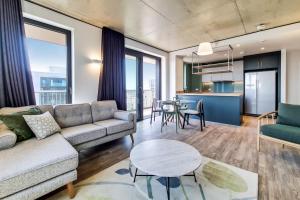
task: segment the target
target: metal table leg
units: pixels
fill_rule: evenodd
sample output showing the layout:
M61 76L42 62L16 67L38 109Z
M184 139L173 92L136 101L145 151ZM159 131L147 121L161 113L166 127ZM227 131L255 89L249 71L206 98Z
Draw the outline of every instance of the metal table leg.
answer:
M134 178L133 182L135 182L137 174L138 168L136 168Z
M196 175L194 170L193 173L194 174L188 174L183 176L193 176L196 183L197 183L197 180Z
M195 171L193 171L194 179L197 184L197 180L196 176Z
M166 177L166 185L167 195L167 199L170 200L170 178L168 177Z

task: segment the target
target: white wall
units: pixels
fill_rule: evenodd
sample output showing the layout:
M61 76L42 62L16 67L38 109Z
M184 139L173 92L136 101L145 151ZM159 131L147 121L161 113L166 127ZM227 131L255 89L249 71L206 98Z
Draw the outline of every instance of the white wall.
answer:
M281 78L280 76L281 80L281 98L280 98L282 103L287 103L287 62L286 58L287 52L286 54L286 49L281 49Z
M287 103L295 104L299 104L300 105L300 61L300 50L287 50L286 58L287 64L287 71L286 69L287 75Z
M181 56L176 56L176 91L183 91L184 80L182 79L184 78L183 71L183 57Z
M56 26L67 29L72 31L73 62L72 71L73 75L72 79L73 83L73 103L91 102L97 99L99 76L101 65L91 63L92 58L99 60L101 57L101 38L102 30L98 28L50 10L31 3L26 1L22 1L24 16ZM162 63L162 98L166 98L168 89L168 53L144 44L126 38L125 43L126 47L132 48L153 55L161 57Z

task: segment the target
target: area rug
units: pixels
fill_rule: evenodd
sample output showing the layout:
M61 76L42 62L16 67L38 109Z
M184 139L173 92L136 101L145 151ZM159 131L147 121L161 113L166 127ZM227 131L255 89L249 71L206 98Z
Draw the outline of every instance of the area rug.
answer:
M238 168L218 161L203 157L203 161L200 167L196 171L197 184L195 181L193 176L186 176L179 178L170 178L170 194L172 200L225 200L229 199L236 200L253 200L257 199L258 187L258 174ZM129 158L122 161L75 185L77 196L73 199L80 200L138 200L149 199L166 200L167 196L165 184L165 179L160 177L142 176L138 176L135 183L133 183L133 176L135 172L135 168L131 164ZM61 200L69 200L66 191L63 191L51 197L50 199ZM141 174L140 170L138 173Z

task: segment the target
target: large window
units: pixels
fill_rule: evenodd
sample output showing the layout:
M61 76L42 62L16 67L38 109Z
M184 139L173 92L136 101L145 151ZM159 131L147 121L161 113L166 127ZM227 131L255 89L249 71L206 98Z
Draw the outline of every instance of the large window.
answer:
M126 49L125 63L126 65L126 84L127 106L128 111L136 112L138 121L150 116L153 98L160 99L160 58L140 52L129 49Z
M160 92L159 81L159 67L158 69L159 64L159 60L155 58L146 56L143 56L143 117L147 117L151 115L151 110L153 99L155 98L159 99L160 97L159 90Z
M125 56L126 74L126 90L127 106L127 110L130 111L136 111L136 105L137 89L136 91L137 86L137 82L136 78L137 72L137 58L133 56L127 55Z
M26 39L33 82L36 101L38 105L49 104L53 105L71 103L71 94L72 90L71 77L71 35L70 31L32 20L30 19L25 19L25 25Z

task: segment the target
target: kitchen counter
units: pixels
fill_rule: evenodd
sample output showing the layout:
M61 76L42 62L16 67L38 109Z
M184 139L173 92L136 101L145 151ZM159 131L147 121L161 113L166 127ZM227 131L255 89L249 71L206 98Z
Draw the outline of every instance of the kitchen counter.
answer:
M242 93L195 93L191 92L193 93L177 93L178 96L183 95L189 95L204 96L237 96L239 97L243 95Z
M187 100L193 103L189 103L188 105L190 109L196 109L197 102L202 99L204 103L205 120L215 122L234 125L241 125L242 121L243 105L243 95L240 93L178 93L177 95L178 99L183 100Z

